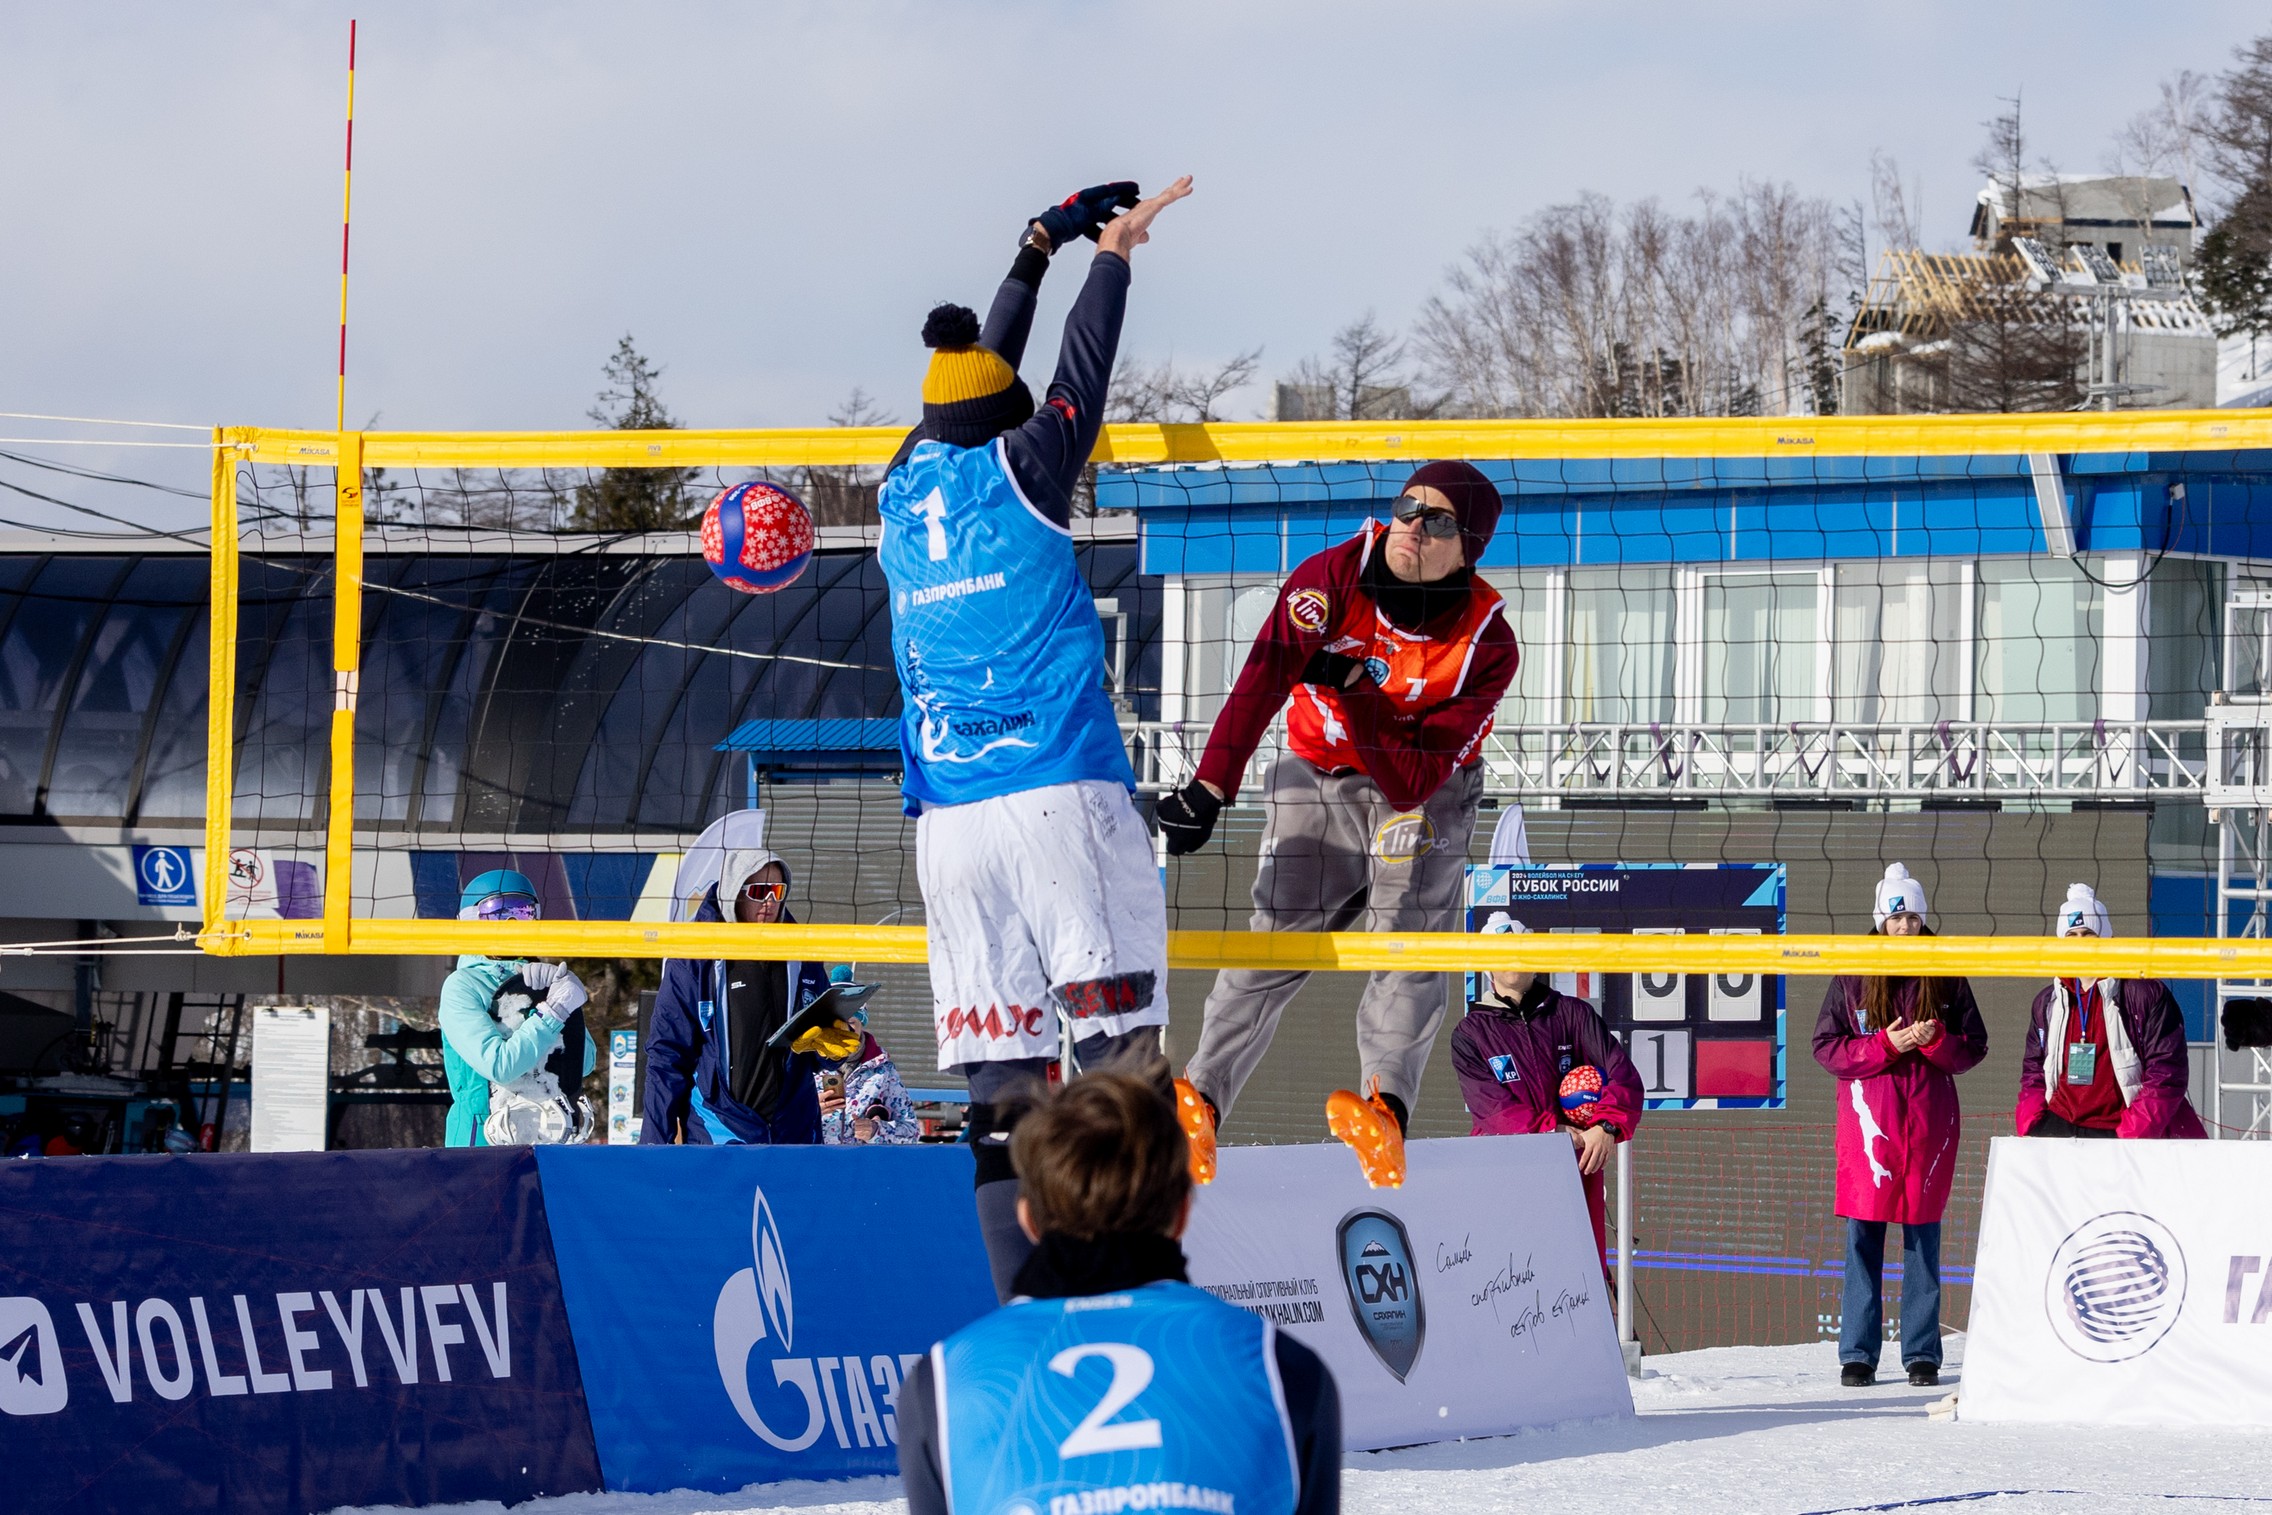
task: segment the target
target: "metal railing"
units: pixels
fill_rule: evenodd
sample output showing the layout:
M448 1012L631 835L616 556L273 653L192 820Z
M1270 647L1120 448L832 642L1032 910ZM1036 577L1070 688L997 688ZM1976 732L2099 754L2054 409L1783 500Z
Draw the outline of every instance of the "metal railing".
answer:
M2176 795L2202 803L2210 771L2205 721L2110 721L2060 723L1950 721L1910 724L1788 723L1651 723L1500 727L1485 738L1483 762L1488 793L1509 798L1651 799L1679 798L1892 799L2141 799ZM1207 722L1138 722L1130 734L1141 787L1166 791L1189 781L1206 743ZM1283 727L1277 726L1256 751L1244 783L1249 792L1268 763L1283 753Z

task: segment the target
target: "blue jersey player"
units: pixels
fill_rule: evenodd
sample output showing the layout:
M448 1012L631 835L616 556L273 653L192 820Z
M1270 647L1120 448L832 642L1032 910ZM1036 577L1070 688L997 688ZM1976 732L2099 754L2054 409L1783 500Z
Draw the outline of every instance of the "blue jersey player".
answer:
M1076 194L1031 222L982 330L973 311L947 304L931 311L923 336L932 353L923 388L923 420L902 445L881 488L879 558L890 588L895 662L901 685L905 803L917 820L918 879L926 907L939 1065L969 1078L979 1215L998 1292L1003 1294L1029 1247L1015 1224L1016 1179L1006 1155L1012 1092L1041 1076L1060 1052L1059 1014L1072 1024L1076 1061L1093 1067L1157 1045L1167 1018L1165 905L1149 835L1133 804L1134 778L1104 681L1102 625L1076 562L1069 520L1073 492L1098 436L1130 278L1129 256L1161 209L1190 192L1187 178L1139 203L1134 184L1111 184ZM1085 234L1099 245L1066 323L1057 373L1039 408L1016 373L1050 254Z
M1239 1515L1314 1515L1339 1509L1340 1415L1336 1387L1318 1356L1255 1315L1189 1285L1179 1244L1194 1193L1185 1138L1161 1084L1165 1065L1152 1072L1082 1075L1021 1121L1010 1145L1024 1186L1018 1215L1037 1246L1017 1275L1014 1301L942 1341L908 1373L898 1402L901 1469L911 1515L1086 1512L1143 1509L1235 1512Z

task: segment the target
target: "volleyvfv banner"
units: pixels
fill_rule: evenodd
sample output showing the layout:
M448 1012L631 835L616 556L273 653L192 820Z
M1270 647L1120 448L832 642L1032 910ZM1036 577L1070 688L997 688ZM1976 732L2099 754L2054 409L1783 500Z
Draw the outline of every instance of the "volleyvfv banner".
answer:
M1408 1178L1400 1190L1369 1189L1352 1154L1341 1145L1224 1148L1217 1180L1200 1192L1184 1242L1193 1284L1268 1318L1322 1356L1339 1387L1345 1446L1362 1449L1507 1433L1531 1425L1633 1413L1607 1288L1593 1244L1570 1142L1560 1134L1418 1141L1407 1146Z
M2272 1148L2260 1143L2191 1141L2086 1141L2002 1137L1992 1144L1960 1410L1966 1419L2154 1424L2272 1424L2272 1162Z

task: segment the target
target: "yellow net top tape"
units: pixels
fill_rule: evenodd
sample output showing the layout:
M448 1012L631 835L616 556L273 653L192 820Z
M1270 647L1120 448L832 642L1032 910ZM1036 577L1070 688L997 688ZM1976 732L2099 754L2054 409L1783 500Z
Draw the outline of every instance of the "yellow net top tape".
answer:
M1352 423L1123 424L1106 427L1094 460L1125 465L1412 460L1458 457L1485 459L1565 459L2120 453L2272 448L2272 410L2211 410L2012 415L1626 420L1419 421ZM363 433L366 467L770 467L886 464L906 434L904 427L660 431ZM338 460L341 433L224 427L224 447L255 463L327 466Z
M1284 933L1179 931L1170 933L1169 965L1183 969L1270 968L1316 971L1475 971L1506 968L1547 971L1824 975L1837 973L2036 978L2059 976L2196 979L2272 976L2272 941L2187 938L2056 939L2048 936L1891 938L1867 936L1484 935L1455 933ZM916 963L928 960L923 927L549 921L524 923L360 918L345 949L354 954L466 953L513 957L670 957ZM229 955L332 952L321 920L246 920L208 927L198 939L206 951Z

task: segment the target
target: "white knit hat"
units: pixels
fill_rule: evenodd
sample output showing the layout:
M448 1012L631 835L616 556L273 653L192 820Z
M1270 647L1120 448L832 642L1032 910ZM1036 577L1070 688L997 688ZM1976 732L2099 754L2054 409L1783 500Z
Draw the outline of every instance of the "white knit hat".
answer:
M1881 928L1892 914L1911 913L1923 918L1928 914L1928 904L1924 890L1901 862L1890 864L1876 888L1873 923Z
M2101 939L2112 936L2109 913L2090 885L2078 882L2070 885L2066 898L2053 917L2051 934L2062 937L2072 928L2079 925L2089 928Z
M1488 919L1482 929L1482 934L1530 934L1530 928L1504 911L1494 911Z

